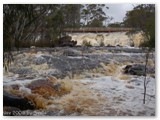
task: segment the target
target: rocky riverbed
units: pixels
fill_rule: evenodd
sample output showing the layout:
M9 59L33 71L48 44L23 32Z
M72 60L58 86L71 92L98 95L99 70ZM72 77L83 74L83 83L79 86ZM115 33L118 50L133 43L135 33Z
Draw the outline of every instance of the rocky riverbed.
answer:
M145 50L138 48L116 47L56 47L54 48L33 48L31 49L27 48L12 52L14 60L11 64L8 71L4 71L3 81L4 99L4 115L7 116L13 115L22 116L28 115L60 116L68 115L71 116L155 116L155 82L155 52L150 53L146 70L147 74L146 81L147 79L147 85L146 104L143 104L143 82L145 78Z

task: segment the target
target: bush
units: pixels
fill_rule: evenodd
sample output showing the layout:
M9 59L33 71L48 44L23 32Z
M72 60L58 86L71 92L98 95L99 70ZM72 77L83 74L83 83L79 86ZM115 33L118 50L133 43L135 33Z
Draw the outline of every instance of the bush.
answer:
M92 46L90 41L83 40L85 41L82 42L82 46L89 46L87 47Z
M101 47L105 46L104 42L101 40L100 45Z

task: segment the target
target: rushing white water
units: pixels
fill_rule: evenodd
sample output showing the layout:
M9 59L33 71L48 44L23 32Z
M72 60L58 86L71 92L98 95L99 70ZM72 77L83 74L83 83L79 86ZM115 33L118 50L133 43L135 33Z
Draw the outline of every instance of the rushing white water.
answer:
M116 45L125 46L129 46L134 43L134 46L139 46L141 41L142 41L142 35L140 33L134 34L130 36L126 35L126 32L115 32L111 33L69 33L69 35L73 38L71 39L77 41L77 45L82 45L83 43L83 41L87 41L91 43L92 46L99 46L102 41L105 45L118 46Z
M41 109L45 112L41 112L37 115L44 115L49 111L53 111L48 115L79 115L86 116L90 115L99 116L151 116L155 115L155 94L156 90L155 86L156 82L154 78L148 75L147 78L148 83L147 85L146 104L143 104L143 97L144 87L143 89L144 76L136 76L125 74L123 74L123 66L131 64L137 64L139 63L144 64L144 53L130 53L120 52L115 53L104 51L99 50L86 54L89 55L101 54L102 58L108 55L108 57L105 57L112 60L108 63L100 63L103 68L96 68L92 70L87 70L82 73L78 73L72 77L72 79L67 76L63 79L59 79L53 78L51 82L51 86L47 86L41 83L36 90L32 90L26 86L34 81L42 79L44 82L49 77L45 76L39 76L51 71L53 72L57 70L54 68L50 69L48 62L38 65L32 63L28 65L38 73L35 78L27 78L28 76L23 78L18 74L14 75L13 72L11 75L4 73L3 79L3 83L4 89L14 94L22 95L21 93L29 98L35 102L39 109ZM65 88L66 93L58 96L56 92L51 87L63 83L63 89ZM40 52L31 56L34 58L39 58L44 59L43 55L47 55ZM76 60L82 59L82 56L66 56L71 60L75 59ZM154 66L154 58L148 60L148 65ZM30 56L26 53L25 57L19 57L19 59L23 59L27 61ZM86 59L90 59L90 57L83 57ZM16 89L11 87L17 85ZM56 111L58 112L55 114L50 114ZM22 64L19 61L16 65ZM36 113L36 110L33 110L32 113ZM46 93L48 96L43 95ZM52 54L46 54L52 56ZM127 60L124 63L123 60ZM109 56L113 55L113 57Z
M147 116L153 115L155 111L155 79L148 77L147 79L149 82L147 86L147 93L146 100L146 104L143 104L143 91L144 93L143 87L143 83L144 77L134 78L134 77L130 80L125 81L121 80L117 80L112 78L112 76L108 76L106 77L102 77L93 79L79 80L83 83L93 83L91 87L90 85L90 89L92 89L97 93L101 94L107 97L107 104L108 106L103 110L101 111L107 111L107 107L114 109L115 109L117 115L120 115L120 112L127 113L125 114L139 115L143 115L143 114ZM104 106L106 106L105 103Z

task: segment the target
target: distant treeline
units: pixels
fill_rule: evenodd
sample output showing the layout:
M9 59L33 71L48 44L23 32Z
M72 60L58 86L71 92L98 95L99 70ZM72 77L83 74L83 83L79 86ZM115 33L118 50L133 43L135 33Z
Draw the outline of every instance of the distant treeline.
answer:
M13 49L11 48L16 48L17 50L21 47L27 47L35 45L35 46L44 47L48 46L49 47L54 47L56 43L58 43L60 38L65 35L64 28L76 28L93 27L97 27L104 28L108 26L104 23L109 23L109 21L113 19L110 17L103 11L107 11L108 7L104 4L4 4L3 7L3 51L9 51ZM107 25L110 27L125 27L136 28L136 31L142 31L146 37L147 41L153 40L147 44L143 45L150 45L154 46L155 32L155 5L151 4L144 4L137 6L132 10L127 13L123 23L114 23Z
M105 14L104 10L109 8L104 4L4 4L3 7L3 24L4 30L3 34L4 38L4 51L8 51L14 48L24 47L29 45L34 45L36 41L38 46L49 46L49 47L53 46L57 42L59 38L65 34L63 31L64 28L70 28L91 27L104 27L104 21L108 20L111 18ZM37 42L38 39L41 39L41 41Z

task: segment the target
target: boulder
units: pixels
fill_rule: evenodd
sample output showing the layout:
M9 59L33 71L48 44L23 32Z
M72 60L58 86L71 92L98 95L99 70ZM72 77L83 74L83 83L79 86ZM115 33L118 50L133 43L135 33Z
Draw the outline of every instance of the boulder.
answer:
M124 72L125 74L138 75L145 75L145 70L144 65L135 64L133 65L128 65L124 68Z
M63 51L63 55L70 56L76 56L80 55L79 52L73 49L67 49Z
M3 106L7 106L19 108L21 110L26 110L30 109L31 110L35 109L35 107L33 103L26 98L19 97L15 95L13 95L5 91L3 91Z
M58 90L56 80L54 82L48 79L45 80L39 80L31 82L27 87L31 89L32 91L32 93L38 94L44 97L45 98L49 98L51 96L57 96L58 94L57 88Z
M37 65L44 64L46 61L46 59L41 56L40 57L36 57L33 62Z
M65 36L59 39L59 46L64 47L64 46L68 46L72 47L76 45L77 43L77 41L72 41L72 37L70 36Z
M62 96L60 95L66 94L71 91L72 87L71 84L72 86L71 82L65 81L67 82L63 81L59 81L54 77L48 77L48 79L44 80L39 80L31 82L27 87L31 89L32 91L32 93L40 95L47 99L52 96L53 97Z
M139 75L145 75L145 65L139 64L134 64L132 65L125 65L127 66L123 69L125 74L137 75L141 76ZM147 66L146 72L149 73L154 73L155 71L153 67L151 67Z
M27 87L31 89L32 90L40 86L47 85L48 86L52 86L53 83L46 79L39 79L35 81L34 81L27 85Z
M17 68L19 69L15 68L13 68L9 70L15 74L21 74L19 75L26 74L24 75L28 74L32 74L33 70L32 72L32 69L28 68Z

